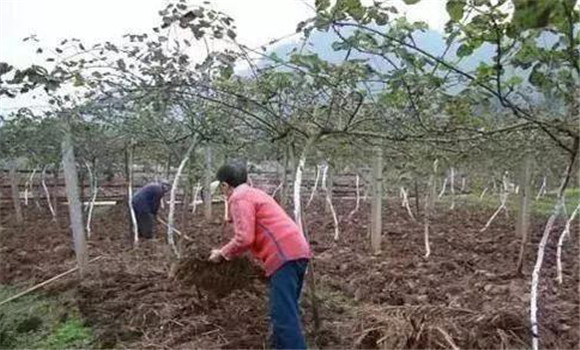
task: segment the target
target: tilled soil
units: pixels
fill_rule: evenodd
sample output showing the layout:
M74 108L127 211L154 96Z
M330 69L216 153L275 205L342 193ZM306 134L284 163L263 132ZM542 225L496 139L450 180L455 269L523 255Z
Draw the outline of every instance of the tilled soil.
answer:
M306 211L307 224L315 257L309 269L314 274L320 324L316 328L312 278L307 280L303 301L304 321L310 347L329 348L529 348L531 343L529 324L530 281L538 244L546 218L534 218L522 276L514 274L520 242L514 233L513 217L499 216L487 231L479 233L492 212L463 208L452 211L443 208L433 219L431 230L431 255L426 259L422 224L413 222L395 202L383 212L383 252L376 256L371 255L367 242L369 207L363 203L360 211L348 218L354 201L337 199L335 204L340 218L341 237L337 243L332 240L334 231L330 214L325 214L323 201L314 201ZM70 294L88 324L94 328L101 348L266 348L268 331L267 285L254 264L246 257L234 263L215 265L205 262L210 250L227 241L232 233L221 223L222 207L217 206L213 222L205 222L200 215L187 215L186 224L176 223L179 230L194 240L180 242L182 258L178 263L165 242L165 229L158 225L156 239L132 245L125 205L119 204L95 216L89 246L90 257L104 256L92 265L81 284L76 277L66 277L46 287L43 291L53 294ZM75 266L67 215L61 207L58 223L51 222L49 214L32 208L26 211L26 224L18 228L8 217L0 234L0 283L26 287L42 281ZM541 276L539 307L540 341L543 348L571 349L579 346L579 249L577 224L565 242L563 253L564 279L561 285L556 282L556 245L564 223L559 220L549 240Z

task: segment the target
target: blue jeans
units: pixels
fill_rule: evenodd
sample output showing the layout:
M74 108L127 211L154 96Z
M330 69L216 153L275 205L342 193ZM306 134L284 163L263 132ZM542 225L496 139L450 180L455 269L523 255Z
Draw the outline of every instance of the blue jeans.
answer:
M306 349L306 342L302 331L298 301L300 297L305 273L308 263L307 258L288 262L275 272L270 278L270 314L272 329L271 345L273 349Z

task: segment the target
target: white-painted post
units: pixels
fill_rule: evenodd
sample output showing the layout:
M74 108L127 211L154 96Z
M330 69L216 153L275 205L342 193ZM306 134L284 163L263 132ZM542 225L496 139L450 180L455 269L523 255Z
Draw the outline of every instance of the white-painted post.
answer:
M378 254L381 252L382 220L382 204L383 188L382 184L383 166L383 155L381 147L377 147L375 150L376 155L376 159L373 165L373 194L371 208L371 247L373 254Z
M531 191L531 187L530 183L532 163L532 156L531 152L527 151L525 157L520 176L520 182L522 189L520 196L520 207L516 224L516 236L521 238L520 248L517 265L516 266L516 271L520 273L523 266L523 262L525 253L525 248L527 244L529 235L528 236L529 226L529 206Z
M358 173L357 172L355 181L356 185L356 201L355 208L350 212L348 217L350 218L359 210L360 204L360 178Z
M24 220L22 212L19 189L19 181L17 173L17 164L16 160L11 160L10 163L9 173L11 189L12 200L15 213L16 220L18 224L22 224Z

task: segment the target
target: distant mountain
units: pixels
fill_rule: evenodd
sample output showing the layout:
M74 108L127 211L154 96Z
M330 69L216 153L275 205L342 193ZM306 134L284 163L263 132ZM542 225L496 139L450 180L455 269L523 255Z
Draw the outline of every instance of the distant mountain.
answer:
M344 60L345 51L335 51L332 47L332 43L340 40L338 36L331 32L322 32L314 31L311 35L307 43L303 46L303 53L314 53L323 59L333 63L338 63ZM445 39L441 33L432 30L428 30L423 32L417 32L414 37L415 41L419 47L436 56L440 56L444 53L446 46ZM464 59L459 63L459 67L465 70L470 71L474 70L481 62L491 62L494 52L493 46L489 45L483 45L470 56ZM288 59L298 44L301 48L303 43L285 43L267 51L268 55L274 53L279 57ZM354 59L368 59L370 64L374 67L383 70L388 68L386 62L378 57L370 55L362 54L353 50L350 57ZM454 61L458 59L455 53L459 44L454 44L450 49L446 56L447 60ZM348 36L349 31L344 31L344 36Z
M315 53L321 58L333 63L338 63L344 61L345 51L335 51L332 47L332 43L341 39L334 33L313 31L306 44L293 42L279 45L266 51L267 54L275 54L281 58L288 59L296 47L304 53ZM473 72L483 62L493 65L493 58L495 54L495 46L490 44L484 44L467 57L459 61L456 54L459 44L454 43L444 58L450 62L458 62L457 66L464 71ZM442 33L432 30L428 30L421 32L415 32L414 39L418 47L436 56L441 56L446 48L445 38ZM520 88L525 90L531 101L536 104L558 104L558 101L549 101L542 95L536 92L535 88L528 89L531 87L527 80L532 68L526 70L506 68L508 69L504 74L505 79L517 75L523 78L524 82ZM368 62L374 69L385 72L393 69L380 57L360 53L353 50L350 55L350 59L368 59ZM546 32L539 39L543 46L547 47L555 42L558 38ZM452 95L463 90L463 86L456 86L446 91ZM500 102L493 98L490 103L501 110ZM345 30L343 36L348 37L350 32ZM267 61L263 60L259 65L265 65ZM561 108L554 105L552 109Z

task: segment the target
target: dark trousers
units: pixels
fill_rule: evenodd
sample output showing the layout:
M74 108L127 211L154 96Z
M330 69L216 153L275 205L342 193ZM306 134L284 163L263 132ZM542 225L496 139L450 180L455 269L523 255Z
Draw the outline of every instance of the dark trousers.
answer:
M136 211L135 213L137 222L139 237L149 239L153 238L154 231L155 227L155 217L152 213L146 212L142 212Z
M306 349L306 342L302 330L300 315L299 304L298 304L302 288L305 273L308 263L308 259L301 259L286 263L270 277L270 313L272 332L271 346L275 349Z

